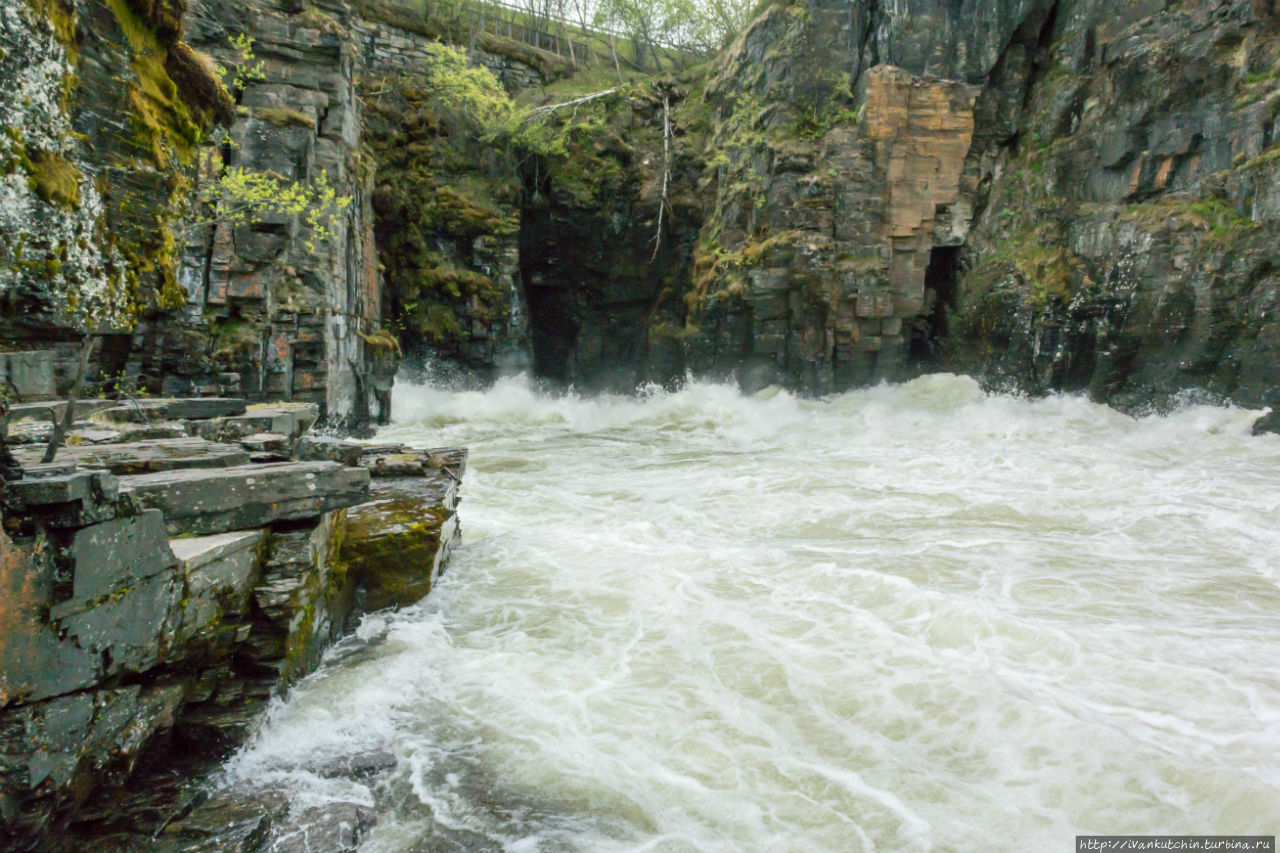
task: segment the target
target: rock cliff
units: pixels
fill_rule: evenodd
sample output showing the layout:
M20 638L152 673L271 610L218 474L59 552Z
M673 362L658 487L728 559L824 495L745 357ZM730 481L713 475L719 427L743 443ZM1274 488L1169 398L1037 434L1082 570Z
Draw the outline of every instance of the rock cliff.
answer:
M1273 398L1275 350L1273 246L1276 215L1277 16L1272 4L1239 0L1190 2L1055 0L884 3L817 0L770 4L723 55L678 75L632 83L566 111L541 114L542 135L510 124L529 92L567 72L560 58L473 38L464 53L439 42L421 20L379 5L211 0L138 14L123 0L33 4L5 0L3 82L24 97L5 102L4 321L11 345L0 367L23 396L53 398L71 382L79 333L62 297L122 305L138 324L105 327L97 378L151 390L318 402L332 418L354 424L385 418L397 360L406 351L484 374L530 366L542 377L583 387L623 388L695 374L734 375L748 387L776 382L817 393L939 369L969 371L1013 388L1080 390L1124 406L1158 405L1191 388L1257 405ZM305 182L322 175L351 203L318 246L297 216L199 226L199 189L218 162ZM241 62L237 39L249 39L262 75L233 85L234 105L209 88L209 68ZM541 103L583 95L569 82ZM456 70L457 63L493 72L483 81Z
M1273 4L1242 2L1109 4L1061 3L1046 38L1039 71L1028 89L1012 137L989 140L984 152L969 155L981 182L974 196L975 222L962 259L967 272L958 282L950 361L983 375L1033 390L1085 390L1098 399L1129 407L1162 406L1182 392L1195 391L1253 406L1276 402L1279 280L1275 267L1279 212L1280 23Z
M1101 399L1125 405L1162 404L1181 391L1197 388L1252 404L1269 401L1275 381L1274 256L1276 204L1277 20L1270 6L1246 2L1043 2L806 3L770 6L717 65L706 87L717 127L708 153L715 196L696 255L685 354L694 369L737 367L749 385L776 381L819 392L936 369L973 371L993 382L1036 391L1086 389Z
M351 611L414 600L429 589L455 534L456 483L464 456L351 446L304 433L316 420L357 428L389 416L391 385L402 355L422 356L485 378L511 368L584 389L622 389L699 374L820 393L937 370L966 371L1001 389L1081 391L1127 409L1163 408L1190 394L1254 406L1280 404L1280 10L1272 0L800 0L768 4L720 57L655 79L579 82L564 59L487 34L454 45L426 19L382 4L335 0L0 0L0 405L16 401L0 444L5 529L0 534L0 763L0 814L13 843L44 843L51 827L128 846L138 829L166 824L177 793L159 779L185 743L215 757L244 732L266 697L312 667ZM323 185L344 201L326 229L300 211L225 218L207 196L223 167L269 177L275 187ZM167 844L202 845L226 826L259 841L283 804L226 797L182 805ZM50 468L38 452L87 352L93 397L72 410L70 440ZM357 808L332 825L364 826ZM141 391L189 399L135 399ZM100 346L81 350L86 328Z
M84 404L98 409L51 464L41 464L42 448L18 440L12 455L23 477L6 481L5 524L0 534L0 839L6 849L136 850L152 847L150 838L179 820L159 849L186 849L184 840L201 820L199 779L245 739L267 701L318 665L321 655L355 616L368 610L412 604L430 591L458 537L458 487L466 463L466 450L413 451L397 446L371 447L300 434L319 416L314 403L248 407L243 399L154 400L140 409ZM154 415L201 437L119 441L131 419ZM33 405L14 414L39 414Z
M85 327L102 342L91 358L89 382L97 389L158 394L236 394L257 401L315 402L329 422L357 426L389 417L390 389L399 356L405 304L416 302L403 248L420 223L394 204L397 190L447 194L452 178L472 172L489 179L483 163L428 171L403 146L408 101L384 90L389 80L428 76L443 45L415 19L353 11L346 3L232 2L209 0L136 10L125 0L38 3L5 0L0 19L0 83L16 96L2 101L4 198L0 202L0 326L5 342L0 374L18 400L57 399L71 386ZM518 292L514 218L505 229L463 224L459 242L438 252L495 291L485 306L457 297L432 317L437 326L466 328L468 338L491 340L445 353L491 364L501 352ZM224 167L300 187L322 182L342 204L330 226L318 231L305 213L258 212L233 219L209 203ZM484 44L538 64L478 47L463 55L514 89L558 72L558 58L489 37ZM427 187L403 186L404 172L427 172ZM451 159L483 158L474 145ZM514 167L504 179L515 187Z

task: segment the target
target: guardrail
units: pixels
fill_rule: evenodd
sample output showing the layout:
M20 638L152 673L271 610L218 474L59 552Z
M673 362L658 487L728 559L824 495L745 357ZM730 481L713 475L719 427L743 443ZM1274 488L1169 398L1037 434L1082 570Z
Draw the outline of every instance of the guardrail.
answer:
M465 17L471 33L487 32L493 35L507 38L568 59L579 65L597 66L616 62L641 71L655 70L618 49L618 44L632 44L633 51L639 52L630 35L605 26L583 27L579 24L553 17L533 14L527 9L505 0L463 0L454 16ZM656 41L646 46L648 52L656 58L660 49L668 61L678 65L693 54L670 42ZM435 3L429 0L418 3L389 2L382 5L408 15L431 17ZM542 28L554 24L562 29L561 35ZM608 44L608 50L601 55L600 43ZM570 31L576 33L578 37L569 36ZM596 41L594 48L587 40Z

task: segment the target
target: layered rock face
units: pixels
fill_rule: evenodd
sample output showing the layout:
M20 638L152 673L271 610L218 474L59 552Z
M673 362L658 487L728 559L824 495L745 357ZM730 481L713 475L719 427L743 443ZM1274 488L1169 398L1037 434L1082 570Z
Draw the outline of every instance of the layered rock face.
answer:
M1020 67L1024 85L1032 72L1030 58L1053 9L1045 2L939 4L915 2L888 6L820 2L770 8L741 38L708 82L706 95L716 114L709 179L716 199L700 238L687 325L695 329L685 351L694 370L737 370L748 386L779 382L817 392L908 374L929 350L924 339L936 335L932 317L954 283L956 247L966 239L978 177L967 168L967 159L982 131L978 108L1000 67Z
M413 451L397 446L373 448L299 433L318 418L316 405L246 407L244 399L155 400L148 408L199 437L114 442L110 407L94 413L101 421L75 430L82 443L60 450L53 464L41 464L35 446L19 443L12 452L22 478L5 472L5 523L0 539L0 845L22 849L151 849L151 836L169 827L160 849L187 849L214 810L195 811L200 792L195 780L244 740L268 699L311 670L353 617L370 609L409 605L429 592L459 536L456 509L466 450ZM306 831L275 814L280 833ZM321 824L333 816L313 815L308 821Z
M1251 404L1270 402L1275 384L1275 240L1277 19L1269 5L1248 2L1122 3L1032 0L1001 3L806 4L770 7L742 36L707 84L707 98L717 109L710 153L716 197L699 242L682 355L695 371L736 372L748 386L777 381L817 393L933 369L968 370L997 383L1033 390L1081 389L1120 405L1162 404L1194 387Z
M1075 389L1125 407L1163 406L1190 390L1252 406L1276 403L1280 281L1275 270L1280 187L1280 18L1269 4L1225 1L1173 4L1060 3L1035 83L1028 89L1013 137L992 139L982 153L990 183L974 196L978 213L965 257L969 270L960 282L950 363L1030 390Z
M0 333L10 350L30 346L30 354L7 356L4 370L8 393L35 399L52 397L70 383L82 317L92 316L95 331L118 334L101 352L111 360L134 315L175 308L182 300L174 235L169 226L186 205L198 142L214 121L228 118L230 109L202 57L180 40L180 8L157 3L142 15L124 2L30 4L7 0L0 7L0 84L6 96L0 102L2 197L0 201Z
M302 16L292 4L215 2L193 4L185 18L189 40L230 67L247 64L261 70L238 86L238 111L217 157L229 167L267 173L306 184L322 174L338 195L350 200L326 235L317 236L298 216L274 216L206 227L194 234L183 264L188 306L184 316L157 318L151 329L157 363L147 374L163 374L165 393L188 393L208 386L258 399L307 401L321 404L331 419L362 421L383 416L395 357L374 335L382 316L372 234L370 169L359 158L361 112L355 89L356 61L348 40L349 14L344 4L316 4ZM237 36L252 39L252 60L237 55L231 40ZM185 326L204 333L195 341L177 332Z
M78 336L62 295L120 303L143 322L107 338L95 360L98 372L150 390L318 402L332 418L358 423L386 417L391 379L403 347L486 374L531 365L540 376L581 387L625 388L695 372L821 392L938 369L965 370L1031 390L1082 389L1123 405L1159 404L1190 387L1251 403L1270 402L1276 336L1270 251L1276 214L1276 10L1243 0L1101 4L1085 0L867 4L816 0L769 7L707 72L631 88L556 115L564 137L543 150L496 138L471 110L442 100L440 73L456 60L412 19L370 19L342 4L207 1L141 16L123 1L92 0L76 5L5 5L5 42L30 45L40 61L21 65L8 50L0 72L23 106L6 103L4 230L11 255L4 269L6 333L33 345L0 357L0 374L26 398L53 398L69 384ZM199 227L192 194L218 162L305 183L323 175L349 203L324 241L294 217ZM239 81L235 113L207 91L206 54L229 66L243 60L228 38L249 36L263 77ZM487 66L510 91L545 81L560 69L471 46L466 63ZM230 118L227 145L208 147L211 124Z
M464 345L445 355L491 365L501 356L521 309L515 227L465 226L458 235L394 206L395 190L419 190L396 179L423 166L394 158L428 152L404 149L403 102L383 98L382 83L429 72L442 48L432 35L358 17L346 3L228 2L132 6L125 0L30 4L11 0L0 15L0 82L17 95L2 102L4 199L0 200L0 328L6 340L0 374L9 392L24 400L58 399L72 383L84 328L101 337L90 363L89 380L99 388L317 403L329 421L352 426L387 419L400 346L387 324L402 332L404 305L418 303L411 294L420 266L406 265L406 235L426 231L416 242L490 288L487 303L460 297L434 314L438 325L465 330ZM328 227L318 229L305 212L226 217L237 196L215 208L206 201L222 168L305 187L323 181L341 203ZM544 71L498 53L473 48L469 57L512 87L541 82ZM484 166L431 163L426 190L436 194L454 178L474 173L481 184L493 177ZM519 185L514 166L503 167L510 187ZM362 97L374 107L366 118Z

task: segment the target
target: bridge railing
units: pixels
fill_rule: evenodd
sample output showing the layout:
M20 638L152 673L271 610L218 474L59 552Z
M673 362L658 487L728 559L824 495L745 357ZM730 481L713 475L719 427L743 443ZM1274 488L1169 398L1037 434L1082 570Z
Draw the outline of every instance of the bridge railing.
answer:
M429 19L437 16L463 20L470 33L485 32L510 39L568 59L579 65L594 66L608 65L614 61L640 71L658 70L645 63L641 51L630 35L603 25L584 28L579 24L552 16L534 15L529 10L506 0L464 0L442 4L435 0L377 2L372 2L406 15ZM694 55L678 45L660 39L644 47L660 68L659 50L670 65L682 65ZM560 29L560 33L549 32L551 24Z

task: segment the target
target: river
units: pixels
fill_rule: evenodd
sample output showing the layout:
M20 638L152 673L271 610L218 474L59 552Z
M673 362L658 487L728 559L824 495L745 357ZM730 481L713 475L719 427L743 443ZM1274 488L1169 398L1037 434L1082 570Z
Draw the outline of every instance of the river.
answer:
M728 386L692 383L680 391L597 398L541 395L517 377L480 393L397 385L395 419L378 439L472 448L460 512L465 540L439 587L415 608L369 616L319 671L273 707L262 732L228 767L233 776L286 786L297 803L356 798L379 815L362 851L973 851L1070 850L1075 833L1276 833L1280 828L1280 436L1249 437L1254 412L1201 405L1138 419L1072 396L1031 399L984 394L971 379L939 375L810 401L773 390L749 397ZM394 752L398 769L376 786L280 768L375 750Z

